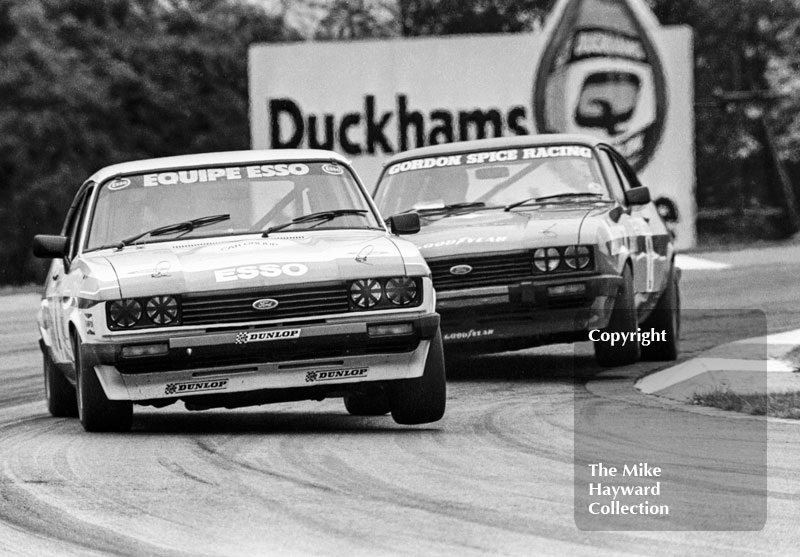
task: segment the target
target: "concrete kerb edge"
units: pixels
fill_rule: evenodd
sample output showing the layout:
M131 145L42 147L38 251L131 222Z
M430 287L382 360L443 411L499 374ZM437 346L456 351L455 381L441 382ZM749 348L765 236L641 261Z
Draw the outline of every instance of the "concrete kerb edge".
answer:
M718 346L707 351L695 358L638 379L633 386L641 392L659 396L682 402L689 402L697 395L720 390L733 392L738 394L800 392L800 375L796 365L784 360L786 355L800 347L800 329L777 334L740 340Z

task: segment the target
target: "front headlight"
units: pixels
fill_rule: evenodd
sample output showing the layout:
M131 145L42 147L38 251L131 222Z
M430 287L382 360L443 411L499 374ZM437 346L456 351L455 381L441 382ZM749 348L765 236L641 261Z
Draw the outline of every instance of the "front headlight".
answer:
M160 326L172 324L178 319L178 303L175 297L171 296L156 296L149 299L146 304L146 313L151 322Z
M110 330L131 329L139 329L179 325L181 321L181 307L180 296L174 295L155 295L157 296L123 299L110 302L106 306L107 322Z
M352 282L350 286L350 296L351 300L357 307L365 309L370 309L379 303L383 296L383 291L380 283L374 279L363 279Z
M406 308L421 305L423 296L421 277L404 277L397 277L358 279L349 283L348 289L351 307L352 311L394 309Z
M568 246L564 252L564 260L568 267L572 269L582 270L588 267L591 261L591 252L590 247L579 245L577 246Z
M551 272L558 268L561 258L559 251L555 248L539 248L534 251L534 264L537 269L542 272Z
M408 277L402 277L400 278L392 278L386 281L385 291L387 297L392 304L403 306L411 304L415 302L418 294L417 284L414 280Z
M108 312L110 323L112 326L120 328L129 328L133 327L138 323L142 316L142 305L137 299L124 299L115 301L110 304Z

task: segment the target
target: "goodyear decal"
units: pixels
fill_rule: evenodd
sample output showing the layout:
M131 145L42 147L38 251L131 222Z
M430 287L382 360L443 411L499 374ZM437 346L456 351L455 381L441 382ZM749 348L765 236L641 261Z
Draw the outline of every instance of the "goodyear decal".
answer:
M443 340L447 341L460 340L464 340L482 337L493 336L495 332L494 329L485 329L479 330L471 329L468 331L463 331L447 333L443 335Z
M505 236L490 236L488 237L462 237L457 239L453 239L427 243L420 246L420 249L449 246L454 246L463 244L486 243L501 243L506 242L508 238Z

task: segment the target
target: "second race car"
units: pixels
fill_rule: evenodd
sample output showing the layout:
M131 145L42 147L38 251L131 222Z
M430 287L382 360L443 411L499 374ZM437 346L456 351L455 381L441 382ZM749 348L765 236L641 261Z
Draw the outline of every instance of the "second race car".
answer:
M679 287L680 271L675 265L672 237L652 201L647 187L641 185L634 171L614 148L590 137L574 135L545 135L470 141L401 152L386 163L373 195L383 215L397 215L414 212L422 216L422 231L413 238L431 268L445 345L460 352L473 349L498 351L552 343L593 340L597 361L606 366L631 364L641 357L671 361L678 355L680 319Z

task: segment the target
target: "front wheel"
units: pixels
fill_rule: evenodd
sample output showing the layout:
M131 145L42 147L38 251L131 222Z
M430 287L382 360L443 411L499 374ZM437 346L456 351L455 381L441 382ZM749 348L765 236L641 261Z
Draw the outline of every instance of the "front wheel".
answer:
M78 411L75 388L72 385L55 365L49 355L43 351L43 367L47 407L50 414L54 417L68 417L73 418L78 416Z
M111 431L122 432L130 430L132 423L132 403L128 401L112 401L107 398L94 369L87 360L87 350L77 339L73 339L73 345L76 373L78 411L81 423L86 432L102 432Z
M422 377L398 381L388 389L388 393L392 416L397 424L412 425L434 422L440 420L444 415L446 404L446 375L441 333L439 329L431 342Z
M673 267L669 273L667 285L651 314L642 325L643 332L653 329L658 333L663 333L664 339L660 342L653 342L647 347L642 346L642 357L647 360L664 361L673 361L677 359L679 352L680 318L680 298L678 274Z
M632 364L638 361L641 355L637 332L638 322L635 304L633 274L627 265L623 269L622 284L618 292L608 325L603 331L609 333L609 337L621 338L618 334L625 334L634 338L626 338L624 345L620 339L613 344L609 341L599 340L594 342L594 347L596 359L601 366L612 367Z

